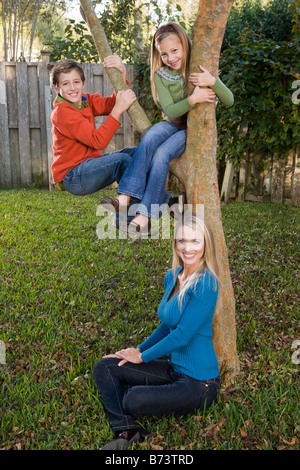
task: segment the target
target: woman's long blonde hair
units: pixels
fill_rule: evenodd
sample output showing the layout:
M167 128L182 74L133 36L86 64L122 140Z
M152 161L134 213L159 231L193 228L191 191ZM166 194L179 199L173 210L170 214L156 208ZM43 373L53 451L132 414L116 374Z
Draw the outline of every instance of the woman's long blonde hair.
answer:
M173 262L172 266L174 277L175 278L177 268L183 266L183 262L178 254L176 246L176 241L178 232L182 227L187 226L202 233L204 237L204 251L198 267L190 277L189 277L180 291L178 298L180 306L182 304L182 300L189 287L194 284L195 286L203 273L208 270L210 276L213 283L213 289L216 290L219 273L214 238L211 227L207 220L199 214L194 212L189 212L184 214L178 221L174 231L173 246Z
M172 22L168 22L160 27L156 32L153 37L151 45L150 68L150 76L151 90L154 101L158 106L158 99L157 94L155 89L154 78L155 73L158 69L164 65L157 47L168 35L172 34L176 34L181 43L183 48L184 55L182 63L182 70L181 70L186 86L188 81L190 61L191 51L192 46L191 41L186 32L185 29L176 23Z

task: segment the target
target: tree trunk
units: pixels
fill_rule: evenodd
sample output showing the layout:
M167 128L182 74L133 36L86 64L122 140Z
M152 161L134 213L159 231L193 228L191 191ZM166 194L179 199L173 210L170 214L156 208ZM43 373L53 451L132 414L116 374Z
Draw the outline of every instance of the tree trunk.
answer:
M183 183L186 190L188 202L194 206L204 204L204 212L211 225L215 238L220 272L221 294L216 308L214 326L214 345L220 366L227 373L227 378L232 377L239 372L239 363L236 350L235 302L228 260L228 255L223 231L216 161L217 138L215 106L211 104L198 104L189 112L188 119L187 144L185 153L177 161L173 161L171 167L173 172ZM218 76L219 57L229 11L234 0L200 0L199 8L193 31L193 44L191 62L191 71L199 72L198 65L202 65L211 72L214 76Z
M137 55L143 53L143 31L142 27L143 25L142 10L141 12L142 5L142 1L140 0L135 0L134 22L134 24L138 26L138 33L135 38L135 48L137 52Z
M173 161L171 165L171 170L185 186L188 201L195 209L197 204L203 204L205 215L208 219L212 227L216 242L220 273L220 294L216 309L213 331L214 337L214 345L221 370L226 373L225 378L226 382L239 372L239 363L236 350L235 302L228 260L228 255L223 231L216 162L217 134L216 127L215 106L211 104L199 104L189 112L187 142L186 151L181 157ZM191 70L197 72L200 63L217 77L220 52L224 33L229 12L234 0L200 0L199 8L193 32L193 43L191 65ZM105 57L111 53L105 34L95 14L90 0L80 0L84 15L89 26L101 59ZM149 128L148 119L141 108L138 116L144 114L143 119L139 120L137 125L134 114L129 114L137 128L142 134ZM124 81L107 70L110 79L115 90L124 89Z
M35 31L38 17L42 2L42 0L36 0L38 1L34 2L33 9L34 9L31 27L30 43L29 52L29 59L28 57L29 63L31 60L33 44L35 36Z
M1 0L2 6L2 24L3 30L4 48L4 61L7 61L8 59L8 47L7 32L6 21L5 8L6 10L5 0Z
M112 54L112 52L107 40L105 33L95 13L91 0L80 0L82 14L89 27L91 33L93 37L97 50L101 60ZM141 134L143 134L152 126L147 116L137 101L135 101L127 111L133 123L135 130ZM128 87L121 74L118 69L107 69L106 72L115 91L125 90Z

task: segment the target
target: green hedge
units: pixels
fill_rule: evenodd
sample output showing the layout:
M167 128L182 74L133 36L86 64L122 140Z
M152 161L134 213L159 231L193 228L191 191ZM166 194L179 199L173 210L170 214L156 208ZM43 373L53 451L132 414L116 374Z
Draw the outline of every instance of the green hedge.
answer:
M291 100L295 91L292 87L299 77L299 66L300 60L299 47L296 42L288 42L276 43L269 39L262 38L255 40L249 40L246 36L239 44L228 48L223 53L220 61L221 77L234 94L235 98L235 103L233 107L228 109L220 108L217 113L217 119L219 139L218 157L230 156L235 163L239 163L244 157L246 151L264 148L270 154L276 153L280 155L285 155L300 142L299 106L297 100Z

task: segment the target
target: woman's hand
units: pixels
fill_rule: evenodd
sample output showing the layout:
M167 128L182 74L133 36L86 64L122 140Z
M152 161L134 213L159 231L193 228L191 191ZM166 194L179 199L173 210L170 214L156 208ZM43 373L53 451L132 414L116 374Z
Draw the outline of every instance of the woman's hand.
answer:
M118 365L121 366L125 364L126 362L130 362L136 364L143 362L141 358L141 352L138 348L134 348L130 347L130 348L123 349L119 351L118 351L114 354L110 354L103 357L106 358L113 357L122 359L119 363Z
M212 89L208 88L201 88L197 86L196 86L193 92L189 97L188 99L189 103L193 106L197 103L206 103L204 102L210 103L214 103L216 99L216 95Z
M198 86L205 87L209 87L213 86L216 80L214 76L206 69L200 65L199 64L199 69L203 72L201 73L191 73L189 77L189 80L193 85Z
M128 349L123 349L117 352L117 357L119 357L122 359L119 363L118 365L121 366L125 364L126 362L130 362L136 364L143 362L141 358L141 352L139 349L135 348L126 348Z
M120 71L122 75L124 80L126 80L126 68L121 59L116 53L106 57L103 61L103 66L106 68L116 68Z

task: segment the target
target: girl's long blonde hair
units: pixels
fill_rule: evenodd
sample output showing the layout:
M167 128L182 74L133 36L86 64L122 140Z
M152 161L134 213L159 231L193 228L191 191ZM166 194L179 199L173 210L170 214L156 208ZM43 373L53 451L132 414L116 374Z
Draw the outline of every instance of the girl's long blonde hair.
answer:
M178 38L182 45L184 54L181 71L187 87L187 80L189 75L189 71L191 51L192 46L191 41L186 32L185 29L176 23L172 22L168 22L160 27L156 32L153 37L151 45L150 68L150 77L151 89L152 95L154 100L157 105L159 104L157 94L155 89L154 78L155 73L158 69L164 65L157 47L165 38L171 34L175 34Z
M187 226L202 233L204 237L204 250L203 255L198 267L188 279L180 291L178 298L180 306L182 304L182 300L186 292L191 285L196 285L201 276L207 269L213 283L213 290L217 290L217 283L219 275L218 263L217 262L215 244L214 238L211 227L207 220L199 214L193 212L189 212L184 214L177 224L174 231L173 246L173 262L172 266L174 277L175 278L177 268L183 266L183 262L178 254L176 246L176 241L178 232L182 227Z

